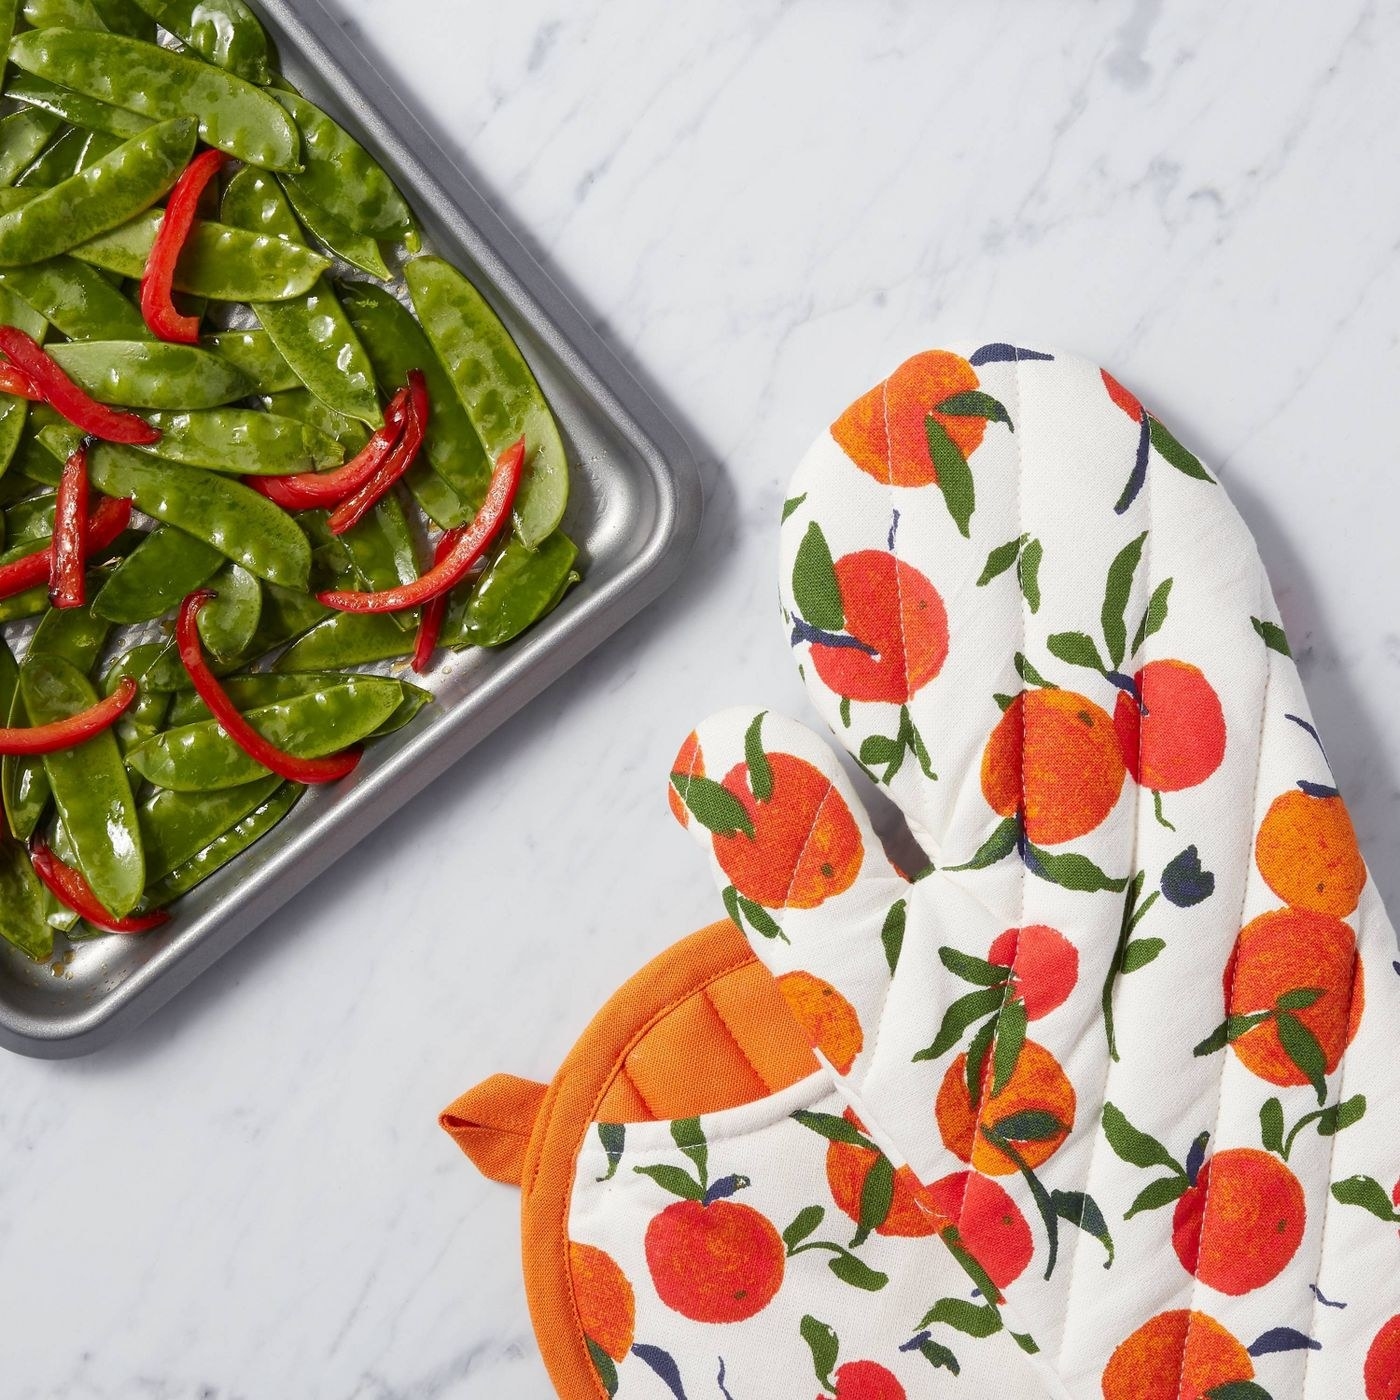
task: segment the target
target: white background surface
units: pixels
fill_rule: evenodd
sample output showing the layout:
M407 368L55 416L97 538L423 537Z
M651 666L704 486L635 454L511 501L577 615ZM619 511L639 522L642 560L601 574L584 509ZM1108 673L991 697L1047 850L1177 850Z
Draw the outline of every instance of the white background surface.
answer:
M535 1354L519 1280L514 1196L477 1178L433 1121L454 1094L497 1068L547 1079L593 1010L636 966L719 909L690 843L665 816L664 777L680 738L711 708L749 700L807 713L774 616L776 514L791 465L838 409L914 350L962 336L1064 346L1101 359L1218 470L1259 538L1330 754L1383 893L1394 896L1400 660L1396 383L1400 383L1399 11L1350 0L1315 6L1275 0L993 3L502 3L490 0L340 0L348 21L689 437L707 479L708 518L687 580L127 1040L94 1060L55 1064L0 1059L0 1392L7 1400L507 1397L540 1400L552 1393Z

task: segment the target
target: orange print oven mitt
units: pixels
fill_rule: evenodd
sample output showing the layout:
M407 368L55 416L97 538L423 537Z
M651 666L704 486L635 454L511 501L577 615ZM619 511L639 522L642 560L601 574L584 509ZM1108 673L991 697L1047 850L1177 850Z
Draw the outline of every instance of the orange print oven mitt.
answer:
M604 1007L549 1088L498 1075L454 1103L442 1122L487 1175L522 1184L526 1281L537 1332L554 1383L567 1400L883 1400L946 1395L978 1400L1396 1400L1400 1393L1400 1063L1396 943L1335 787L1252 540L1210 472L1115 378L1076 357L997 344L917 354L843 412L804 457L781 517L783 628L817 711L869 780L895 800L931 863L909 879L889 862L832 748L801 724L750 705L709 719L684 743L670 776L671 810L709 855L730 918L665 952Z

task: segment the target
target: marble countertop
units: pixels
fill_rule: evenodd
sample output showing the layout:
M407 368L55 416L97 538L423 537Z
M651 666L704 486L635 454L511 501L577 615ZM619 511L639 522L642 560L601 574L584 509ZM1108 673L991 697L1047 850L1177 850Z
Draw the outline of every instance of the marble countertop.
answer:
M475 1176L433 1121L454 1094L497 1068L546 1079L607 993L666 943L717 914L717 899L691 845L664 815L664 773L681 737L711 709L746 700L807 713L773 618L776 510L795 459L834 412L914 349L962 337L1063 345L1107 363L1217 468L1258 537L1336 769L1382 890L1394 897L1400 666L1397 440L1391 417L1400 370L1399 11L1355 0L1321 6L1204 0L920 5L909 0L714 1L706 4L339 0L340 12L688 436L704 473L709 513L686 579L137 1032L96 1058L59 1064L0 1058L0 1385L7 1400L546 1399L519 1280L515 1198Z

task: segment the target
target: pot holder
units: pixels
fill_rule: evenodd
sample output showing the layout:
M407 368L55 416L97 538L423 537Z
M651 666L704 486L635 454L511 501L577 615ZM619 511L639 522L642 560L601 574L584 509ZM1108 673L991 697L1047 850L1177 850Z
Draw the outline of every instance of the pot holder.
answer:
M709 853L728 911L771 976L739 1051L791 1041L783 1017L815 1046L819 1070L786 1083L760 1073L711 1104L698 1092L726 1079L712 1034L662 1036L647 1082L678 1086L628 1113L612 1090L571 1118L548 1229L557 1308L534 1316L548 1357L565 1332L592 1367L550 1365L562 1394L695 1397L1001 1395L1150 1400L1395 1400L1400 1393L1400 1278L1396 1266L1396 945L1314 728L1254 543L1209 471L1116 379L1074 356L995 345L918 354L843 412L803 459L782 515L783 627L817 710L857 763L895 802L932 863L910 880L888 862L842 765L825 742L796 722L751 706L709 719L683 744L671 776L672 811ZM535 1144L524 1161L527 1269L541 1230L531 1203Z

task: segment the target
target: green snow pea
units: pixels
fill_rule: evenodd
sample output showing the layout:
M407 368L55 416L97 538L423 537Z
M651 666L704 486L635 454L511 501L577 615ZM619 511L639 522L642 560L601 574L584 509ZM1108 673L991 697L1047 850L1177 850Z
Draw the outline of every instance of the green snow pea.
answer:
M347 227L360 234L403 242L416 249L419 239L416 221L404 198L371 155L333 119L299 94L280 88L270 93L293 118L301 134L304 165L301 171L288 177L310 201L331 213Z
M58 658L71 664L86 676L92 672L110 635L111 627L106 620L95 615L90 606L70 609L55 609L48 613L37 628L32 638L26 660L41 656Z
M512 338L480 293L460 272L438 257L419 257L409 262L404 274L418 318L446 368L489 457L493 462L523 434L527 448L525 474L515 506L516 530L527 546L536 547L559 525L568 499L568 466L558 428L538 382Z
M5 716L7 720L17 689L18 681L18 667L11 650L4 636L0 633L0 715Z
M7 53L8 49L20 11L19 0L0 0L0 54ZM0 90L4 87L3 80L4 74L3 67L0 65Z
M0 759L0 798L10 830L19 841L27 841L37 828L47 808L50 794L41 758L7 755ZM7 722L10 727L23 727L29 720L22 692L17 687L10 703Z
M154 642L134 647L114 662L103 679L103 694L110 697L126 677L134 678L141 687L131 706L118 720L112 730L123 753L133 745L159 732L164 725L171 705L171 697L142 685L144 673L165 644Z
M499 552L464 604L450 608L441 633L443 646L499 646L515 638L551 610L578 576L573 570L578 548L564 535L556 531L532 551L513 536Z
M24 170L15 183L17 187L28 190L48 189L76 175L82 167L82 160L88 134L73 127L64 132L29 166Z
M5 558L31 552L40 541L47 544L53 533L56 496L49 492L16 502L6 513L5 534L7 544Z
M323 279L304 297L276 302L255 302L253 308L262 326L307 389L335 410L378 427L383 418L374 387L372 365L329 283ZM244 168L229 183L223 195L222 216L229 224L257 233L294 239L300 234L296 219L274 179L256 169Z
M5 95L24 104L29 108L52 114L76 127L102 132L126 140L153 125L152 120L120 107L112 106L30 74L18 73L5 86Z
M280 177L279 182L301 225L331 253L374 277L387 281L392 276L375 237L354 231L335 215L309 198L301 186L288 177Z
M141 511L203 540L259 578L294 588L305 588L310 566L310 545L291 517L258 493L230 478L149 458L135 449L105 443L97 445L88 457L91 482L98 490L115 497L131 496Z
M242 711L325 690L355 677L340 671L263 673L231 678L225 682L225 690L238 708ZM391 682L399 686L402 696L399 706L374 734L381 735L406 723L405 714L410 718L432 699L431 693L407 682L395 679ZM170 728L210 720L210 712L196 693L186 690L175 697L169 713L168 724Z
M383 591L415 580L419 572L413 536L401 503L394 494L386 495L364 520L340 537L349 550L353 570L363 588L369 591ZM401 630L415 630L417 623L417 612L397 612L387 614Z
M156 41L155 24L133 0L91 0L108 30L152 43Z
M292 809L305 791L304 787L294 784L283 784L268 801L162 880L152 885L146 895L153 905L163 905L192 890L253 845L277 825Z
M187 163L193 149L197 126L189 117L158 123L123 143L75 176L39 193L0 216L0 266L22 265L59 254L129 220L164 195ZM47 31L32 31L17 42Z
M132 625L152 620L177 607L186 595L208 582L224 566L224 555L213 546L169 525L159 525L119 564L92 602L93 612L115 623Z
M240 370L254 387L253 393L268 395L299 390L300 381L265 331L231 331L212 334L204 338L204 346Z
M61 26L102 32L109 29L92 0L26 0L21 10L28 27L39 29Z
M282 785L282 780L275 775L246 785L204 793L180 793L158 788L139 803L139 817L146 854L148 883L159 881L200 852L267 801Z
M333 439L340 445L345 457L352 456L364 447L370 435L368 427L360 421L340 413L325 404L306 388L294 387L281 392L270 393L264 400L270 412L299 420Z
M408 656L414 649L414 636L406 633L386 614L364 614L336 613L317 623L279 657L272 668L276 673L290 673L325 670Z
M198 347L152 340L106 340L102 341L74 341L52 346L49 352L71 378L89 393L106 403L135 408L164 409L201 409L219 406L248 395L252 387L244 375L225 359Z
M175 289L217 300L254 302L275 301L300 296L313 286L330 261L301 244L297 238L283 239L201 219L194 225L176 268L173 281ZM141 213L101 236L85 241L72 249L75 257L125 277L141 277L163 213L157 209Z
M43 763L59 818L71 843L78 866L102 904L120 918L137 906L145 887L145 868L135 803L115 737L108 730L76 747L44 756ZM37 724L70 717L95 704L98 699L90 681L75 665L57 656L29 654L20 672L20 688L30 720Z
M4 478L19 448L28 416L28 405L26 400L0 396L0 479Z
M295 124L265 91L226 71L186 55L129 37L52 27L20 34L11 45L10 58L19 68L95 98L158 119L197 116L201 140L251 164L285 171L300 168L300 140Z
M29 619L47 612L51 606L47 585L40 585L0 601L0 625Z
M247 712L246 718L262 734L279 747L299 757L318 757L337 752L369 736L397 709L403 697L396 682L373 676L349 676L328 690L259 706ZM243 752L213 719L168 730L129 751L128 762L136 772L157 786L177 791L204 792L241 785L264 778L268 771Z
M0 119L0 187L11 185L40 154L60 127L60 119L44 111L27 108L9 114Z
M309 593L301 589L292 589L265 582L262 615L258 630L242 660L246 663L285 645L306 632L330 612Z
M165 459L236 475L282 475L315 471L340 464L345 458L339 443L318 429L292 417L241 408L226 408L191 412L154 412L147 419L163 433L160 441L143 450Z
M0 936L34 962L45 962L53 954L53 931L46 921L46 900L25 848L0 832Z
M151 337L136 306L94 268L66 254L0 272L0 284L14 292L69 338L77 340L144 340Z
M418 368L426 378L431 408L423 451L434 469L459 498L453 519L441 520L430 510L438 524L450 526L469 520L484 499L492 467L443 363L413 314L386 289L363 283L351 283L342 290L342 302L371 359L382 390L390 395L406 384L409 371ZM409 483L417 486L416 476Z
M228 661L238 658L251 642L259 626L262 604L262 590L258 579L236 564L227 563L208 585L218 594L202 611L198 620L198 628L205 647L219 660Z
M270 77L267 37L257 17L239 0L135 0L144 12L207 61L254 83L266 83Z

